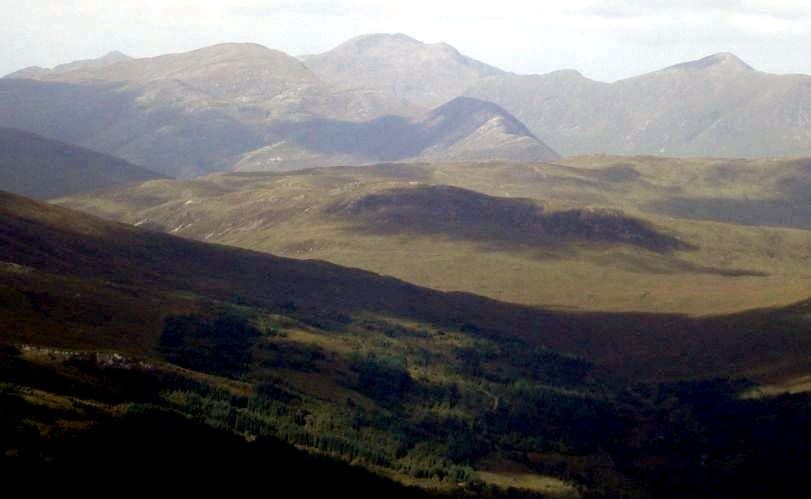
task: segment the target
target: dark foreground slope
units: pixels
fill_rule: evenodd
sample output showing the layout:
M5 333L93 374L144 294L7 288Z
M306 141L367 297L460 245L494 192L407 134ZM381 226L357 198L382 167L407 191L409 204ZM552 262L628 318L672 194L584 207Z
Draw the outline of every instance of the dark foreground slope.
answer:
M222 488L231 492L254 490L258 487L269 487L275 491L294 491L301 494L322 496L342 492L355 497L426 497L420 489L400 485L357 466L350 466L337 460L309 454L275 438L265 436L250 442L235 433L212 427L155 403L157 391L191 381L161 375L113 370L88 372L77 369L78 361L69 366L42 365L24 360L7 348L0 355L0 445L5 452L0 461L5 477L10 480L36 475L42 482L37 485L38 490L62 490L66 482L82 481L98 487L127 485L129 491L208 492ZM133 409L123 412L114 408L118 402L131 404ZM41 434L32 428L53 428ZM86 491L93 498L97 492Z
M0 190L3 190L41 199L58 197L85 191L164 177L154 172L114 157L49 139L39 135L11 128L0 127Z
M503 484L517 484L524 492L564 497L693 497L800 496L811 460L807 446L811 399L805 395L741 399L753 382L727 379L650 383L649 379L772 374L808 370L809 304L708 319L636 314L571 314L521 307L464 294L440 293L381 276L319 262L289 260L237 249L203 244L115 224L11 195L0 196L0 378L2 454L11 467L53 461L55 467L106 464L185 462L207 468L207 452L216 451L232 465L246 464L249 475L256 459L283 473L279 484L304 478L301 490L328 484L346 468L302 456L268 437L275 437L315 454L328 454L433 491L476 496L508 493ZM393 495L406 492L357 470L353 495L376 490Z

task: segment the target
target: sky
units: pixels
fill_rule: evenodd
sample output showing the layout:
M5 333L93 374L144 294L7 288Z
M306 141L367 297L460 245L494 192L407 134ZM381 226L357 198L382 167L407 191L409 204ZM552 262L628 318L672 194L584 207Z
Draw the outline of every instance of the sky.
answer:
M223 42L254 42L295 55L323 52L352 37L370 33L404 33L427 43L445 42L474 58L515 73L544 73L560 69L576 69L592 79L613 81L720 52L732 52L757 69L777 73L811 73L811 3L806 0L572 0L558 1L488 0L413 0L392 2L387 0L243 0L225 1L203 0L0 0L0 75L33 65L48 67L79 59L94 58L116 49L136 58L185 51Z

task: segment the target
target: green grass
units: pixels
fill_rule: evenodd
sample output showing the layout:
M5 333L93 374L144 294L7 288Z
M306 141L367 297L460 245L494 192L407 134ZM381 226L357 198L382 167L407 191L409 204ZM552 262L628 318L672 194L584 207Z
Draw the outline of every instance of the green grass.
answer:
M745 398L755 398L770 397L785 394L794 394L811 392L811 375L806 374L800 376L792 377L785 379L778 383L767 384L754 387L741 395Z
M550 497L575 498L580 496L576 488L558 479L551 477L533 473L521 473L499 472L479 471L478 475L483 481L497 486L503 489L513 488L518 489L529 490Z
M155 181L128 188L68 198L58 203L99 215L192 238L303 259L320 259L392 276L435 289L470 292L511 302L579 310L669 312L705 315L793 303L811 296L811 231L788 228L747 226L669 217L644 209L647 203L667 197L679 184L696 196L766 196L778 178L788 178L802 169L793 162L744 163L738 176L719 184L717 169L730 170L728 162L717 160L649 160L645 158L587 158L568 160L578 166L508 163L382 166L363 168L335 168L283 174L218 174L191 182ZM528 240L515 212L525 202L509 204L514 196L530 199L548 215L574 210L623 210L620 220L643 224L655 231L644 238L676 237L689 247L667 251L654 250L593 232L595 227L608 227L608 219L600 219L572 234ZM442 183L476 191L464 196L439 190L423 201L390 194ZM388 196L391 202L378 210L359 215L351 206ZM469 205L468 219L454 221L450 214ZM474 192L497 196L482 205ZM492 210L484 215L480 205Z

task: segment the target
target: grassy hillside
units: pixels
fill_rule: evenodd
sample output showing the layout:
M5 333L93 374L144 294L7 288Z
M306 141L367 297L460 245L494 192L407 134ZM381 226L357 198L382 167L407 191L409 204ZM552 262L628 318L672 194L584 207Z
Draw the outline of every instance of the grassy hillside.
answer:
M317 258L393 276L440 290L462 290L512 302L572 309L690 313L695 315L733 312L756 307L785 305L811 296L811 233L803 230L743 226L672 218L644 211L647 205L666 196L681 179L693 177L698 167L681 171L666 165L646 169L614 164L590 168L549 164L495 163L424 165L383 165L359 168L333 168L281 175L259 174L216 175L188 182L160 181L57 201L91 213L200 240L222 243L297 258ZM723 188L696 179L707 194ZM753 178L740 178L737 185L757 185ZM756 165L747 167L754 174Z
M611 178L603 178L625 192L622 202L639 210L683 218L717 221L736 224L778 226L811 229L811 197L811 159L726 160L722 159L676 159L644 157L587 156L564 159L563 164L585 169L598 177L601 172L612 174Z
M3 320L16 325L7 329L10 338L27 337L32 331L68 345L106 347L117 341L117 328L140 328L138 334L126 336L135 352L148 353L155 345L164 316L192 313L219 301L278 311L289 310L330 323L369 313L384 317L455 328L466 327L478 335L504 339L518 339L557 351L572 353L632 375L653 378L755 372L799 364L807 355L802 343L805 326L804 305L722 318L692 319L679 315L571 313L517 306L467 294L434 291L364 271L339 267L325 262L289 259L223 246L209 245L106 221L10 195L2 195L0 237L5 256L4 302L13 310L31 309L35 323L28 324L25 314L5 315ZM141 301L111 316L103 300L107 296L119 303ZM774 348L747 351L756 340L774 343Z
M562 313L512 305L470 295L437 292L365 272L314 261L298 261L149 232L4 194L0 198L0 245L4 259L0 289L0 370L4 459L14 466L45 461L82 463L118 434L145 445L163 442L162 432L144 430L159 420L175 429L167 436L182 442L204 436L236 451L302 461L266 437L278 438L315 454L334 456L403 482L443 493L463 493L474 496L505 495L509 486L560 496L700 497L771 491L800 491L802 471L811 462L805 448L791 445L807 433L810 399L805 395L738 399L754 385L744 381L653 383L648 380L748 375L759 379L778 380L808 369L811 359L809 304L698 320L672 315ZM188 422L185 418L256 441L252 445ZM304 466L321 467L303 458Z

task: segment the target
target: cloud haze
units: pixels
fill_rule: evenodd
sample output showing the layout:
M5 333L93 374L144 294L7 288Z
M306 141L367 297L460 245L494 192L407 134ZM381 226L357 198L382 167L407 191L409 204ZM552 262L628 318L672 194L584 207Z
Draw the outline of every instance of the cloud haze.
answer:
M252 41L296 55L324 51L351 37L372 32L402 32L426 42L445 41L466 54L502 68L521 73L542 73L567 67L574 68L595 79L615 80L717 52L733 52L760 70L782 73L811 73L811 62L807 50L811 43L811 3L794 0L696 0L676 1L654 0L570 0L566 2L503 0L499 2L471 0L465 1L412 0L408 2L384 2L367 0L307 1L118 0L114 1L67 0L55 1L31 0L5 8L0 24L0 74L31 65L51 66L77 59L96 57L115 49L137 57L189 50L224 41Z

